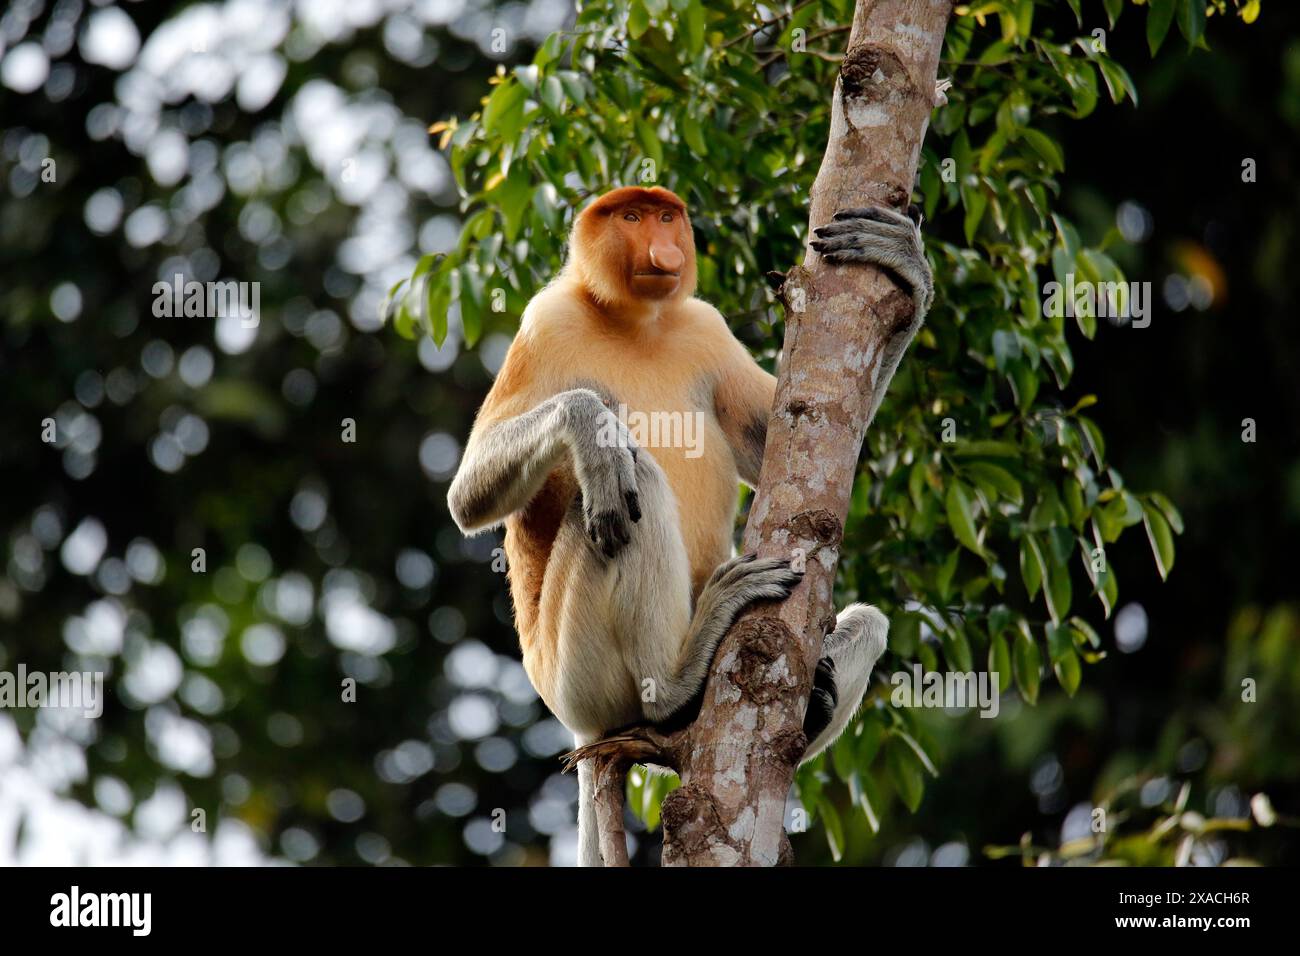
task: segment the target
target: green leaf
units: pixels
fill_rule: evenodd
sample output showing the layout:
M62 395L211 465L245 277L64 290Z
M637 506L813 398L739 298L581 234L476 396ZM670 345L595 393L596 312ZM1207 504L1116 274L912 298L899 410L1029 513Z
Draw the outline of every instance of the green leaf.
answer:
M1082 248L1082 243L1076 228L1060 214L1053 213L1052 219L1057 231L1058 239L1067 256L1071 261L1078 255Z
M523 223L523 218L532 198L532 191L528 174L520 163L512 167L510 174L495 187L488 195L489 199L498 206L502 214L505 239L513 243L518 236Z
M1105 572L1100 573L1097 587L1098 597L1102 604L1105 616L1108 620L1116 606L1118 595L1118 587L1116 575L1113 566L1108 563Z
M999 693L1006 691L1011 685L1013 673L1009 647L1006 640L1002 635L998 634L991 638L988 659L988 673L997 675Z
M818 804L818 815L824 826L830 851L835 862L839 862L842 858L845 846L843 825L836 808L827 798L823 797Z
M1138 94L1131 78L1123 67L1109 58L1099 58L1098 63L1113 103L1119 103L1125 94L1136 106L1138 102Z
M854 773L849 782L850 797L854 804L860 807L873 834L879 833L880 827L879 819L872 802L869 791L871 785L868 778L859 773Z
M540 99L544 106L556 114L563 112L564 98L563 86L556 76L552 75L545 78L541 86Z
M961 627L954 627L942 633L941 638L947 662L950 670L965 673L973 671L973 658L968 639Z
M539 48L534 58L534 63L540 67L545 67L559 57L563 50L564 36L562 32L554 32L549 35Z
M1053 668L1059 683L1070 697L1074 696L1081 682L1081 663L1078 655L1073 649L1069 649L1058 658L1053 661Z
M646 156L653 160L657 168L663 165L663 150L662 143L654 127L650 122L640 120L635 123L636 138Z
M1050 554L1045 574L1045 596L1051 618L1055 623L1059 623L1068 615L1072 598L1072 588L1068 566L1064 561L1058 561L1055 554Z
M558 74L563 89L568 98L576 104L581 105L586 101L586 88L582 75L570 70L565 70Z
M962 457L1003 457L1019 459L1023 457L1023 451L1018 445L1008 442L989 440L976 440L978 441L958 442L951 450L952 455Z
M691 0L685 14L681 20L689 51L692 56L698 56L704 47L706 30L705 13L702 3L698 0Z
M702 157L708 155L708 148L698 120L691 113L684 113L678 118L683 140L696 156Z
M968 245L973 245L975 234L983 217L988 204L988 195L982 188L967 189L963 188L962 193L965 208L964 229L965 238Z
M984 557L976 532L970 499L965 488L960 481L953 480L949 485L945 502L948 521L958 541L979 556Z
M990 488L996 491L996 495L1017 505L1023 504L1024 498L1023 489L1019 481L1004 468L987 462L976 461L965 466L963 470L986 491Z
M870 766L874 760L884 739L884 728L879 721L868 716L862 722L857 740L857 749L856 762L858 767L864 770Z
M1055 662L1073 649L1073 633L1067 624L1060 625L1052 624L1047 626L1046 631L1047 643L1050 661Z
M514 73L519 81L529 93L535 92L540 73L539 68L535 65L522 65L515 68Z
M1149 8L1146 26L1146 35L1151 54L1154 57L1165 38L1172 23L1177 6L1179 0L1149 0Z
M886 743L886 765L889 776L899 797L911 812L916 812L920 805L924 790L924 779L919 764L910 748L895 736L891 736Z
M951 581L956 571L960 554L960 548L954 548L936 571L936 589L944 603L948 601L951 590Z
M1047 163L1050 169L1058 172L1064 170L1064 155L1059 145L1047 135L1038 130L1030 128L1021 129L1021 135L1029 144Z
M429 281L426 289L425 314L426 328L436 345L440 347L446 339L447 327L447 314L451 291L449 282L440 277L435 277Z
M1019 337L1013 332L1008 330L998 330L993 333L992 344L996 369L1000 372L1004 372L1009 361L1020 357L1022 353Z
M1026 630L1022 630L1016 635L1013 652L1013 667L1016 684L1029 704L1036 704L1040 682L1041 657L1038 647Z
M1181 535L1184 531L1184 524L1181 514L1168 497L1159 492L1154 492L1149 495L1150 501L1156 506L1167 520L1174 532Z
M1173 536L1168 523L1164 516L1156 507L1148 505L1143 507L1143 516L1151 548L1162 580L1167 579L1174 562L1174 547Z
M499 134L503 140L511 141L523 125L523 105L527 97L527 90L516 80L508 79L498 85L489 98L483 112L482 125L484 132Z
M892 733L892 738L900 739L911 751L923 769L933 777L938 778L939 772L928 754L914 737L903 730L895 729Z
M847 783L856 769L856 742L850 733L843 733L830 749L831 764L838 778L843 782Z
M1036 541L1031 534L1027 533L1020 540L1020 566L1021 574L1028 596L1031 601L1036 597L1042 581L1043 574L1042 570L1043 564L1042 556Z
M1178 22L1180 30L1187 40L1189 48L1195 46L1204 34L1206 19L1206 0L1180 0L1178 15Z
M646 32L650 24L650 15L644 3L639 0L633 0L629 8L628 33L631 38L638 39Z

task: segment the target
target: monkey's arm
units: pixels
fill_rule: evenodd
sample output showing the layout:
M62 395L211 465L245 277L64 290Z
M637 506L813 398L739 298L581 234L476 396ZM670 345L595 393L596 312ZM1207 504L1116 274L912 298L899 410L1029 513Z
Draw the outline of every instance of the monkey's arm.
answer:
M775 397L776 379L758 365L743 345L730 335L730 345L726 352L727 362L720 375L715 392L715 412L733 455L741 480L752 487L757 487L765 447L767 427Z
M450 514L464 533L473 533L494 527L511 514L524 508L541 488L548 476L567 457L571 458L583 497L586 530L594 543L610 557L629 541L629 526L641 518L635 475L636 449L625 428L592 390L575 388L546 399L532 409L514 417L477 422L448 495Z

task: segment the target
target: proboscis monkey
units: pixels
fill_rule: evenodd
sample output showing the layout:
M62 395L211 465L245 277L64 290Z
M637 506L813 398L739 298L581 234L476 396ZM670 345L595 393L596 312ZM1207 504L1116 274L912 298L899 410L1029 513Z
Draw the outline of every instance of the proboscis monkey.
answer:
M509 578L525 668L542 699L582 746L633 722L662 722L691 704L701 690L719 641L740 611L754 601L784 599L801 577L786 560L731 557L739 481L757 485L776 380L757 364L714 307L691 296L697 279L693 236L684 203L667 189L626 187L602 195L576 217L565 268L526 306L519 331L477 417L448 499L452 517L467 535L504 524ZM809 759L840 735L862 699L872 668L886 646L887 618L874 607L854 604L841 613L828 637L805 720ZM917 222L885 207L843 211L818 232L813 247L830 262L868 262L890 269L912 288L918 324L934 294ZM579 767L579 861L600 866L590 760Z

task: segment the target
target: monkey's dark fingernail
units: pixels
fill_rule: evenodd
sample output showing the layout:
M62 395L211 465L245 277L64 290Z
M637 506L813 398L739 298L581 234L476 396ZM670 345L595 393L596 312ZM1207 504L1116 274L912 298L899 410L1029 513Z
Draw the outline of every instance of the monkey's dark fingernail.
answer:
M635 492L628 492L626 496L629 515L633 522L639 522L642 516L641 510L639 506L639 495Z

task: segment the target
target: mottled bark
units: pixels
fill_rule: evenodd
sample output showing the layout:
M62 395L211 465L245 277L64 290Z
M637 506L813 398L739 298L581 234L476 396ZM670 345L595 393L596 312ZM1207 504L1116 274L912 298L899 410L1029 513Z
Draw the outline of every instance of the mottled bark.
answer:
M809 247L803 266L790 272L782 289L787 315L787 329L760 483L749 517L744 548L764 556L803 556L808 573L787 601L754 609L740 619L719 647L700 713L677 752L682 787L666 797L663 809L665 865L774 865L790 858L782 818L794 771L806 745L802 723L823 638L833 624L832 587L859 454L866 431L916 327L910 297L873 266L827 264ZM951 0L858 0L848 46L834 94L830 140L811 194L810 229L827 223L840 208L878 204L907 208L931 109L943 36L952 7Z

